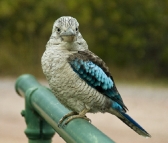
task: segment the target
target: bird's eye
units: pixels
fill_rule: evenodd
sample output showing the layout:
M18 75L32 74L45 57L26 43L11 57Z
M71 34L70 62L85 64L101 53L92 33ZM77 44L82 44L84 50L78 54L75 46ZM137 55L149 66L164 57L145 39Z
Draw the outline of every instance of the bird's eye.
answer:
M60 28L57 28L57 32L59 33L61 31Z
M78 28L76 28L76 31L78 31Z

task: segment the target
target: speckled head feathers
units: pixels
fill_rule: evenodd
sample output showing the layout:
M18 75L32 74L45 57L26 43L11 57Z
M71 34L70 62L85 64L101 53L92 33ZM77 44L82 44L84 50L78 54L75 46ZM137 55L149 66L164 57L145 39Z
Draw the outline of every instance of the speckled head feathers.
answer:
M70 16L63 16L59 18L58 18L54 23L52 32L56 32L54 31L58 28L66 29L70 27L74 29L75 31L77 27L78 29L79 25L79 24L76 19Z
M71 50L84 50L88 49L87 43L86 42L83 38L80 32L79 31L79 25L78 21L74 18L70 16L63 16L59 18L54 22L51 36L46 46L48 49L48 47L57 46L57 49L59 44L59 48L61 48ZM65 44L67 45L65 47L64 43ZM60 45L64 45L64 46L60 46Z

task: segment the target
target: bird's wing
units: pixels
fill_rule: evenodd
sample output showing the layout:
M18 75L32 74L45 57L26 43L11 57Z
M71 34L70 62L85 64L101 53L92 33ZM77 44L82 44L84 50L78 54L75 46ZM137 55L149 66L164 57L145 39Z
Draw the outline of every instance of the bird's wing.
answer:
M68 61L72 68L79 76L81 78L85 81L91 86L104 95L108 97L119 104L126 112L127 107L125 106L121 97L116 87L113 79L110 73L108 68L105 64L102 59L101 59L90 51L88 50L84 50L86 51L78 51L78 53L75 53L71 55L68 59Z

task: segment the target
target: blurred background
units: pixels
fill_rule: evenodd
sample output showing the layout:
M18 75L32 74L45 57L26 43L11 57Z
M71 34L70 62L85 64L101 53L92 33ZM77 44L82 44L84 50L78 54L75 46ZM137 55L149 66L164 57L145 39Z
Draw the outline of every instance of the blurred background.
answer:
M135 0L105 0L52 0L43 0L39 1L35 0L1 0L0 3L0 138L0 142L11 142L10 138L14 143L15 139L17 143L27 141L23 131L25 128L25 124L19 113L24 107L24 100L17 96L14 90L14 84L17 77L22 74L27 73L32 74L42 81L46 84L45 78L41 69L41 57L45 49L45 46L51 34L52 26L55 20L62 16L71 16L77 19L80 25L79 29L84 38L87 42L90 50L102 58L109 66L124 100L130 111L142 123L146 124L148 130L154 137L145 141L141 138L139 142L168 142L168 137L166 136L168 129L168 118L165 110L168 105L168 92L167 88L168 82L168 0ZM101 115L90 115L98 126L108 134L113 138L113 133L110 133L114 128L112 124L110 128L103 126L103 119L99 123L96 118L109 118L109 115ZM131 142L131 136L137 142L137 136L129 129L124 132L120 131L124 128L122 122L119 131L123 134L127 133L128 138L124 138L116 137L115 141L127 141ZM19 131L16 138L16 134L15 130ZM116 121L118 126L121 122ZM13 131L9 128L13 126ZM162 128L159 127L161 123ZM109 120L115 120L113 118ZM131 132L129 136L129 131Z

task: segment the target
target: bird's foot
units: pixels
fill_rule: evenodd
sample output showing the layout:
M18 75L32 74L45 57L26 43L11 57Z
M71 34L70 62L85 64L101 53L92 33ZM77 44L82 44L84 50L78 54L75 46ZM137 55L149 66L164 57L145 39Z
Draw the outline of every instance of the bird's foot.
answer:
M75 115L79 114L76 112L71 112L67 114L60 119L58 123L58 127L60 127L64 120L69 117Z
M65 121L65 125L66 125L72 120L76 118L81 118L86 120L90 122L91 122L91 119L88 118L84 115L79 115L81 114L77 115L73 115L71 116Z
M60 127L60 126L64 121L67 117L68 118L65 122L64 125L66 125L72 120L76 118L82 118L90 122L92 121L88 118L87 118L85 114L89 111L89 109L85 109L83 110L78 114L77 112L71 112L66 115L60 119L59 124L58 122L58 127Z

